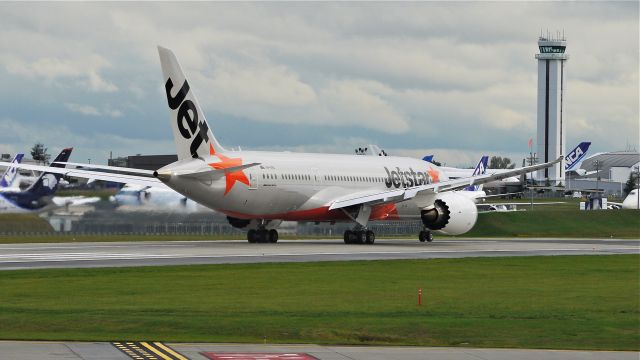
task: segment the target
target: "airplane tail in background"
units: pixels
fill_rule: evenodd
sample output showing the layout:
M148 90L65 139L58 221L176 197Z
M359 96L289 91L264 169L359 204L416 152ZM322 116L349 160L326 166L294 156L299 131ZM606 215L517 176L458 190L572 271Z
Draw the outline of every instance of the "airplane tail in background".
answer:
M171 124L179 160L192 158L207 157L212 153L225 151L215 138L202 110L190 86L176 57L171 50L158 46L158 50L162 69L166 95L170 112Z
M36 197L50 196L54 194L57 189L59 182L63 175L56 173L52 173L44 171L39 177L25 192L33 195ZM55 159L51 164L50 167L64 168L65 164L59 164L56 162L67 162L73 149L71 148L67 148L62 150L60 154Z
M585 156L592 142L582 142L572 150L568 154L565 158L565 171L571 170L574 166L578 164Z
M11 186L14 181L16 177L18 172L18 168L14 166L11 166L6 169L4 173L0 179L0 188L6 188ZM19 164L23 158L24 154L20 153L21 154L17 154L11 162L13 164Z
M481 157L481 158L474 171L472 176L482 175L486 173L486 171L488 163L488 157L489 156L485 155ZM478 191L482 190L482 185L478 185L476 186L472 185L464 188L465 191Z
M428 155L423 157L423 160L431 163L433 162L434 155Z

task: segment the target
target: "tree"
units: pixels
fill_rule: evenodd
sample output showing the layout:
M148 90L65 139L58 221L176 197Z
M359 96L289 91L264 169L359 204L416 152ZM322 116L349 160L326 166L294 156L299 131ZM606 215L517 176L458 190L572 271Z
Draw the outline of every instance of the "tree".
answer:
M629 176L629 177L628 181L627 181L623 191L624 191L625 197L634 189L636 188L637 180L635 174L636 173L631 172Z
M51 155L47 153L48 149L42 143L38 142L32 148L30 153L31 153L32 158L36 161L41 162L44 164L48 164L50 159Z
M511 159L510 159L506 157L503 158L499 156L491 156L489 164L489 168L494 169L511 169L515 168L515 163L512 163Z

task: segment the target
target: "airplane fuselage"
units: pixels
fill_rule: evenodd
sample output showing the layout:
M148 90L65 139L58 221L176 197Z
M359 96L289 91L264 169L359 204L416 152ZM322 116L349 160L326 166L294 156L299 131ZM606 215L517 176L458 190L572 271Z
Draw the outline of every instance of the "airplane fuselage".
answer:
M226 161L235 165L254 163L258 165L212 180L188 178L172 178L165 183L178 192L210 208L233 217L248 219L266 219L324 221L349 220L342 210L328 210L328 204L337 198L360 192L385 191L427 184L448 179L438 167L422 160L400 157L382 157L350 155L275 152L227 151L220 157L216 155L203 159L189 160L194 168L209 164L213 167ZM406 204L386 204L372 208L371 220L396 219L402 216L419 217L419 208Z

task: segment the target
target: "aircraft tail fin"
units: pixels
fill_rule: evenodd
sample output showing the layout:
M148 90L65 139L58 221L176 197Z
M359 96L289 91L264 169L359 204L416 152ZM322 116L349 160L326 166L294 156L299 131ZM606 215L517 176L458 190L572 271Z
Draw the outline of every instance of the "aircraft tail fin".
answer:
M570 170L582 160L585 156L592 142L582 142L569 152L569 153L565 158L565 171Z
M63 175L58 173L51 173L44 171L38 178L26 191L31 194L40 197L53 195L57 189L59 182ZM74 148L65 148L60 153L51 164L50 167L64 168L65 164L59 164L56 162L67 162L73 149Z
M14 166L9 166L5 171L0 178L0 188L10 187L14 181L16 177L18 172L18 168ZM13 164L19 164L23 158L24 154L20 153L15 155L15 156L11 162Z
M475 169L472 176L482 175L486 173L487 166L488 162L488 157L487 155L483 155L480 160ZM469 191L478 191L482 190L482 185L472 185L465 188L464 189L464 190Z
M225 151L215 138L202 110L190 86L176 57L171 50L158 46L158 50L162 69L166 95L170 112L171 124L179 160L191 158L201 158L206 157L213 153Z

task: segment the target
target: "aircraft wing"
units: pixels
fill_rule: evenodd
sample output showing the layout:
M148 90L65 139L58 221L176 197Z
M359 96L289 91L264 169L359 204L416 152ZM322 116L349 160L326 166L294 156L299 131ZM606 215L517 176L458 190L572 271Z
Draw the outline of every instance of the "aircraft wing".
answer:
M24 169L61 174L65 176L91 179L115 182L120 183L127 183L146 186L169 188L156 177L104 172L81 169L65 168L26 164L13 164L15 167ZM115 170L121 168L108 169L112 167L104 166L100 167L106 170ZM11 163L0 162L0 166L7 166ZM90 168L91 164L81 164Z
M66 165L67 168L76 169L82 169L86 170L97 169L114 171L121 172L141 174L152 176L154 172L151 170L139 169L122 167L108 166L92 164L87 164L68 162L56 162L54 163Z
M500 172L450 180L402 189L397 189L385 191L377 191L366 194L355 194L342 197L332 202L329 207L330 210L343 208L356 205L373 205L383 203L395 203L413 198L420 194L431 193L436 193L456 190L467 186L484 184L490 182L535 171L549 167L561 161L563 157L559 157L554 161Z

